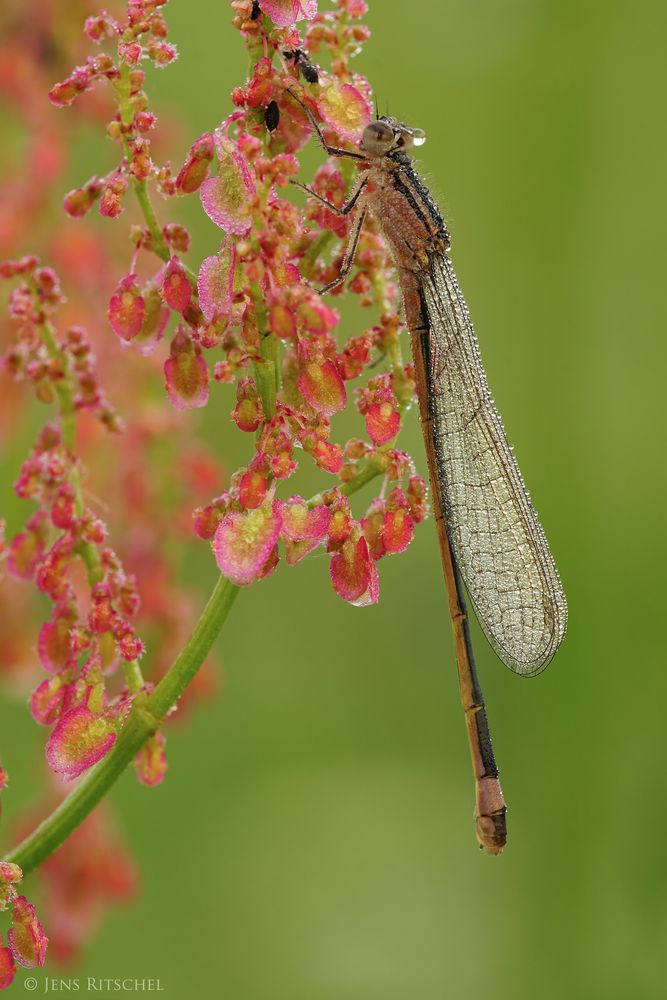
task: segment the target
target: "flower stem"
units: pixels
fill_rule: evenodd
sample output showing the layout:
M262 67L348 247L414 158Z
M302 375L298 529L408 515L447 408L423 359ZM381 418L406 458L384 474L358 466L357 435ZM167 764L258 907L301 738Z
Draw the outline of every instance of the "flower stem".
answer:
M156 731L164 719L176 706L179 698L202 664L224 624L238 591L238 587L222 576L218 580L209 600L193 632L172 666L150 695L138 694L128 720L111 751L81 780L70 794L34 831L6 856L5 860L19 865L25 873L31 871L62 844L73 830L83 821L106 794L140 749Z
M156 216L147 186L146 180L132 176L132 185L147 227L152 239L152 248L155 254L164 262L168 262L170 258L169 246ZM132 123L134 112L131 100L130 83L130 66L126 63L121 63L118 79L115 84L119 113L122 125L128 126ZM132 164L132 150L127 135L123 134L122 143L128 165Z

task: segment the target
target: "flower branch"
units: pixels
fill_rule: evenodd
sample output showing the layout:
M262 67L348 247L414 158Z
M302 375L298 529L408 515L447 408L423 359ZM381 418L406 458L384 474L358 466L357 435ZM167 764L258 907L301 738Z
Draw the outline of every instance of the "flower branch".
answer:
M19 865L25 873L32 870L60 845L102 799L139 751L157 730L163 720L177 705L179 699L209 653L225 622L239 589L220 576L195 629L171 668L151 693L136 698L127 721L113 749L83 777L72 792L36 830L5 857L5 861Z

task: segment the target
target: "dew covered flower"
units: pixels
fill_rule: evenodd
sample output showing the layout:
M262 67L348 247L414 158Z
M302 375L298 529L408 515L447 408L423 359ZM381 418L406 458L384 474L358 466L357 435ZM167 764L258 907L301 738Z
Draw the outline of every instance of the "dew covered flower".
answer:
M238 586L248 586L262 576L279 537L282 521L279 504L275 501L267 500L261 507L245 512L232 512L223 516L217 528L213 545L216 560L221 573Z
M317 0L262 0L261 5L262 12L272 19L277 26L287 27L302 19L312 20L317 13L318 5Z
M18 896L13 904L11 926L8 933L8 943L14 960L26 968L35 968L44 964L48 940L36 915L35 908L24 896Z
M115 743L117 736L113 726L104 715L96 715L85 705L79 705L62 715L51 735L46 748L47 759L52 769L69 779L75 778L101 759Z

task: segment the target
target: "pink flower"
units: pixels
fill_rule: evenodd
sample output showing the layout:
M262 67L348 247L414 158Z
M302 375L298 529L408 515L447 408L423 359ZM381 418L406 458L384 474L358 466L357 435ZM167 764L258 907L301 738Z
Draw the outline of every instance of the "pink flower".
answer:
M191 292L190 283L184 267L178 258L172 256L164 272L163 281L163 292L166 303L172 310L182 313L186 310L190 302Z
M383 540L385 549L388 554L402 553L408 546L412 540L414 532L414 523L411 515L408 501L400 488L395 488L390 493L386 503L386 511L383 528Z
M0 989L4 989L10 986L14 979L16 974L16 966L10 949L3 946L3 939L0 935Z
M86 705L80 705L66 713L57 724L46 746L46 756L51 769L69 779L75 778L101 759L112 747L117 737L113 728L104 716L96 716Z
M286 27L301 19L312 20L317 13L317 0L261 0L261 6L262 12L272 19L280 27Z
M379 585L376 565L370 556L366 540L362 535L356 542L351 539L344 543L340 552L335 554L331 560L330 569L331 580L336 593L346 601L356 606L365 606L377 603L379 599Z
M251 202L255 192L255 186L249 168L233 142L219 131L215 137L219 166L218 176L205 180L200 189L200 198L204 209L209 218L228 233L242 236L249 232L252 224L251 209Z
M172 342L170 356L165 363L164 370L167 391L174 406L180 410L205 406L208 400L209 384L209 374L207 365L201 355L201 348L193 343L183 329L179 329Z
M342 138L352 141L359 140L364 129L371 119L372 110L367 100L358 89L350 84L341 84L333 78L322 91L317 107L322 118L335 129Z
M367 432L375 445L382 445L387 443L397 436L400 427L400 415L391 402L385 401L381 403L371 403L365 415Z
M11 905L17 896L16 886L22 881L23 875L22 869L17 865L7 862L0 861L0 911L4 911Z
M344 408L347 398L344 382L334 362L320 357L307 346L305 342L299 344L299 372L297 380L298 387L305 400L318 412L329 416Z
M406 494L406 498L408 502L411 516L415 523L420 523L426 518L428 511L428 493L425 481L421 476L414 475L410 478Z
M298 495L280 505L283 522L281 533L285 543L288 565L294 565L321 544L326 537L332 517L332 512L327 506L322 504L309 508L306 502Z
M64 701L68 691L68 687L59 675L42 681L32 693L30 701L30 710L35 721L42 725L51 725L57 720L61 713Z
M215 150L213 137L212 133L205 133L191 146L185 161L176 178L176 185L178 192L185 194L193 193L198 190L203 182L209 176L210 164L213 159Z
M142 297L136 274L129 274L120 281L110 300L107 314L111 327L118 336L125 341L129 341L141 330L146 310L144 298Z
M23 896L18 896L14 903L12 914L12 924L8 934L8 942L14 960L26 968L34 968L44 964L48 940L39 921L36 916L34 906Z
M49 673L53 673L63 667L68 661L71 655L71 646L70 631L76 617L75 613L67 609L62 609L54 615L51 621L45 622L41 627L38 640L38 654L42 665Z
M304 447L311 455L317 466L322 469L333 474L337 474L342 470L344 462L342 452L340 446L329 441L323 438L318 438L310 444L304 443Z
M322 541L326 536L332 517L331 511L326 505L320 504L310 508L300 496L295 496L280 505L282 520L282 533L284 537L290 538L295 541L311 540Z
M236 262L236 246L232 240L226 240L218 254L204 259L201 264L198 279L198 290L200 307L207 322L211 322L216 316L229 314L232 304L234 285L234 274Z
M257 469L248 469L241 477L238 488L239 502L247 509L255 509L261 506L264 502L266 498L268 485L266 475Z
M261 507L244 513L236 512L228 513L222 517L216 531L213 546L217 564L222 574L238 586L248 586L261 577L265 566L271 555L280 533L282 522L279 506L277 502L266 501Z
M157 288L150 287L144 290L143 296L145 307L143 319L140 330L132 338L132 346L142 355L151 355L160 341L170 316L169 309L165 307Z

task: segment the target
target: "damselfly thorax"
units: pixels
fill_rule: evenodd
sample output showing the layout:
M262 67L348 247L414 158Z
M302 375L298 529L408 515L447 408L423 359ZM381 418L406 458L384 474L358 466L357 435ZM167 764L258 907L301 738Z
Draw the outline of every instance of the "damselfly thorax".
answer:
M371 211L381 228L397 267L411 343L437 525L455 640L461 692L477 786L477 832L481 845L491 853L499 853L505 842L505 808L490 740L484 703L474 661L461 576L485 634L501 659L515 672L527 676L540 672L549 662L565 634L567 608L556 567L488 387L474 331L449 257L450 237L446 223L413 166L409 151L423 141L423 134L385 116L367 125L357 152L327 146L312 112L303 104L327 153L356 159L360 169L359 180L346 205L340 209L326 202L327 206L343 215L353 214L349 242L338 278L322 291L340 284L350 271L367 211Z

